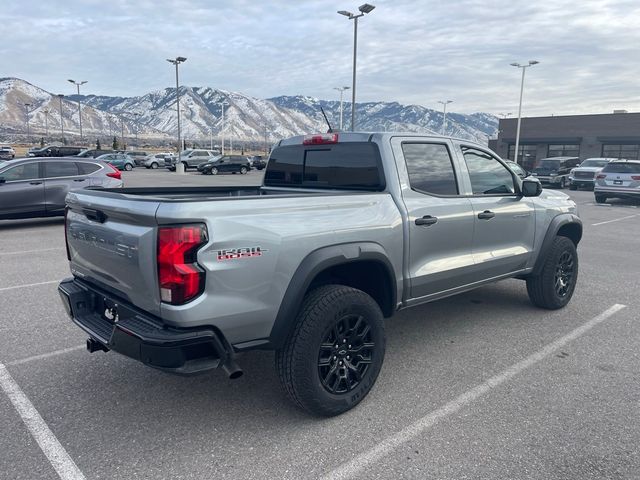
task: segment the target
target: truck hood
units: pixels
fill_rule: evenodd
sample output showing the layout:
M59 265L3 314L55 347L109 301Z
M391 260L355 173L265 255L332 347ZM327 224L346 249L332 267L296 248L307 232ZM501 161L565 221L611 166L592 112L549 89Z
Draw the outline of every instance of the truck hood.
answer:
M561 199L565 200L570 198L570 196L560 191L552 189L543 189L541 195L538 197L546 200L547 199Z
M574 172L598 172L604 168L605 167L575 167L575 168L571 170Z

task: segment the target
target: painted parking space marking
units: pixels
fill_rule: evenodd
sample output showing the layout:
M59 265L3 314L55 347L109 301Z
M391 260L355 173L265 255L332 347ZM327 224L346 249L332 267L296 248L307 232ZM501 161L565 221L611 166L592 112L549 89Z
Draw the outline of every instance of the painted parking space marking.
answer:
M79 345L77 346L71 347L58 350L47 353L32 356L21 359L10 361L6 363L7 366L11 366L20 365L57 356L81 350L86 349L86 345Z
M4 364L0 364L0 386L16 410L32 436L36 441L54 469L62 480L84 480L85 477L55 436L34 406L10 374Z
M567 334L548 344L539 350L484 382L465 392L441 407L420 418L397 433L379 442L375 447L358 455L350 461L344 463L321 478L325 480L339 480L351 478L360 473L368 467L391 453L397 448L417 437L435 425L441 420L454 414L482 397L493 389L507 382L518 374L545 359L562 347L580 337L627 306L620 304L615 304L608 309Z
M640 216L640 214L634 214L636 215L631 215L623 217L616 219L600 222L592 224L592 226L597 226L611 223Z
M51 280L53 281L38 282L36 283L20 285L8 287L4 287L0 288L0 292L13 290L16 289L27 288L36 286L52 284L57 283L61 280Z
M4 252L0 252L0 256L27 254L44 252L57 251L63 251L66 249L62 248L49 248L45 249L37 249L20 251Z

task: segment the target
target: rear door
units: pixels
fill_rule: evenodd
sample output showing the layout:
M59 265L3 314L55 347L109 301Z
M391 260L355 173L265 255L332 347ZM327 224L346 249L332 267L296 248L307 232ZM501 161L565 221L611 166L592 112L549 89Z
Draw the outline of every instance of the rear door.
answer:
M32 214L44 214L46 209L45 205L44 182L41 177L39 169L40 162L27 162L7 169L0 173L0 177L5 181L0 184L0 216L16 216Z
M461 195L462 190L456 172L456 157L451 154L452 144L447 141L426 141L408 137L395 137L391 142L401 178L408 178L408 183L401 181L402 197L408 213L408 275L410 279L410 299L419 299L450 290L473 282L474 264L472 249L474 217L470 200Z
M535 232L535 211L532 199L520 196L515 174L490 152L474 146L459 144L457 151L464 161L468 175L465 179L473 208L475 225L473 235L473 256L477 266L478 276L487 279L511 273L525 268L532 252Z
M44 180L46 209L48 213L60 213L64 211L65 203L65 197L69 191L90 186L90 181L87 176L80 175L77 164L72 161L53 160L51 161L43 162L44 168Z

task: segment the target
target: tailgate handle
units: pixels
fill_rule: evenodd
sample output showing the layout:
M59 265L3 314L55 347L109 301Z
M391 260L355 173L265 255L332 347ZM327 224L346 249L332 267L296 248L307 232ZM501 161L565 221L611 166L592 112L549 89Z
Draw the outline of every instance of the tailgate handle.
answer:
M84 215L89 219L100 223L104 223L107 219L107 215L103 212L101 210L85 208L83 210Z

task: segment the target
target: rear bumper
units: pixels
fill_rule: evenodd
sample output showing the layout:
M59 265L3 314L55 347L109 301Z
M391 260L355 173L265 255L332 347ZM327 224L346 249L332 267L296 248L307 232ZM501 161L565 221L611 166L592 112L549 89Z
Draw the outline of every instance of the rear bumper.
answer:
M68 278L60 283L58 289L64 307L75 324L106 349L115 351L152 367L178 374L189 375L220 367L228 371L236 368L233 349L218 330L210 326L187 329L181 329L165 325L157 318L139 310L126 302L75 278Z
M604 186L600 186L596 184L594 187L594 192L597 194L605 194L611 197L633 197L635 198L640 197L640 190L636 188L619 188Z

